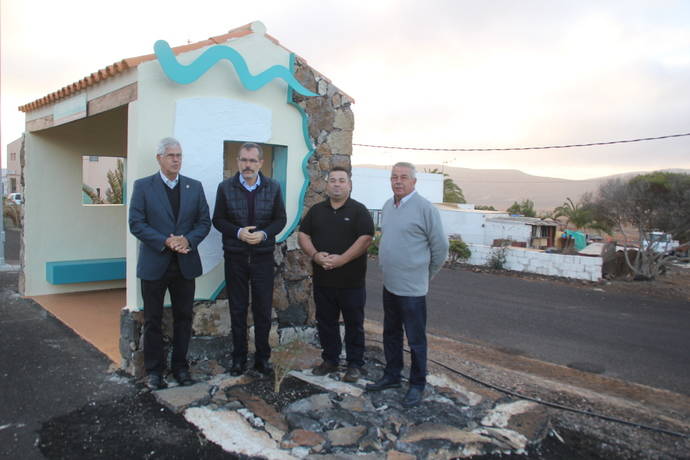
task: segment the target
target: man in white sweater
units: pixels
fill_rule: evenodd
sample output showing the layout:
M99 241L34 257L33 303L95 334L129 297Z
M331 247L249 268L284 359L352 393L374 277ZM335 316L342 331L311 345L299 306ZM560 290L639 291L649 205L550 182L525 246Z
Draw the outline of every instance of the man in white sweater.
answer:
M426 382L427 364L426 316L426 297L430 280L440 269L447 258L449 243L442 226L439 212L429 201L415 191L416 170L413 164L399 161L392 169L391 184L394 196L386 202L383 208L382 235L379 248L379 262L383 272L384 348L386 367L382 378L365 388L370 392L400 387L401 372L403 368L403 328L411 351L411 365L408 390L402 402L404 407L415 407L422 399Z

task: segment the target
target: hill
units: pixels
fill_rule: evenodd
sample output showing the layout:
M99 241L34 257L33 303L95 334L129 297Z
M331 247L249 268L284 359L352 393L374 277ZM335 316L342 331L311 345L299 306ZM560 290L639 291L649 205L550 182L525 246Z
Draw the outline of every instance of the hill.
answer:
M577 202L583 193L596 191L600 184L614 178L626 178L646 172L633 172L583 180L574 180L530 175L518 170L484 169L474 169L444 166L444 170L462 190L467 201L476 205L492 205L498 210L505 210L516 201L527 199L534 201L536 210L550 210L562 204L569 197ZM435 164L417 164L418 171L431 170L435 168L441 171L441 165ZM391 166L375 165L353 165L359 167L389 169ZM668 171L690 174L690 169L673 169Z

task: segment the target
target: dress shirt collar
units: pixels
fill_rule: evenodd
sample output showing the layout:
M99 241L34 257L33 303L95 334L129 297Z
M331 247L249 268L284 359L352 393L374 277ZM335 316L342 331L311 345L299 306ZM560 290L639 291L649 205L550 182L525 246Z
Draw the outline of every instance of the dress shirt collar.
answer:
M244 188L251 192L252 191L256 189L261 183L261 178L260 173L257 177L256 182L252 185L250 187L246 181L241 173L239 175L239 180L241 184L242 184Z
M175 189L173 188L178 184L179 180L179 174L176 176L174 180L171 180L166 177L162 172L163 171L159 171L161 178L165 185L171 189Z
M394 199L394 206L396 207L400 207L408 201L413 195L417 193L415 188L410 194L409 194L402 198L398 204L396 206L395 201L395 196Z

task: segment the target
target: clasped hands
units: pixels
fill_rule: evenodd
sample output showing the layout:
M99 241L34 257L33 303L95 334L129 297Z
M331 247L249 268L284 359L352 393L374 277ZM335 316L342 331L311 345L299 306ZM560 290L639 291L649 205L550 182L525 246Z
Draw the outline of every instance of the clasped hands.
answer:
M336 254L330 254L324 251L320 251L315 254L313 258L315 263L319 265L325 269L323 270L329 270L337 268L344 264L343 260L342 255Z
M254 231L256 228L256 226L248 226L242 228L239 233L239 239L251 245L255 245L261 243L264 239L264 233L261 231Z
M182 235L176 236L172 234L165 240L165 246L177 253L186 254L190 252L189 243L187 239Z

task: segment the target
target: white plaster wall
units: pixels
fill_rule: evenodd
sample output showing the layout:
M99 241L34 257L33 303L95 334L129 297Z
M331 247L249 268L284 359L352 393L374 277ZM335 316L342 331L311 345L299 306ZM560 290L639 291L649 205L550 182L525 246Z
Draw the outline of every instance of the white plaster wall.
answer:
M246 90L240 82L231 63L223 59L194 83L180 86L166 77L157 61L143 63L138 68L138 100L130 106L129 133L128 183L157 171L158 166L155 160L155 149L159 140L178 131L179 124L176 109L179 101L192 98L220 98L253 105L270 111L272 121L269 139L225 139L240 141L256 141L288 146L288 161L286 203L288 225L280 236L286 234L299 217L299 195L305 179L302 168L302 161L308 152L303 135L302 116L296 108L287 104L287 84L280 80L275 80L257 91ZM277 64L289 67L289 52L273 43L260 32L227 42L246 59L250 72L255 75ZM181 173L194 178L192 164L203 160L189 160L193 156L206 155L221 160L219 171L222 175L223 144L218 142L217 151L207 150L200 152L186 146L198 145L199 139L191 139L185 134L182 143L184 158ZM140 306L141 302L135 270L137 253L135 239L130 234L127 239L128 274L127 306ZM196 281L196 299L207 299L215 293L224 280L222 263L218 263ZM204 180L203 184L212 215L216 189L221 176L216 179ZM179 63L189 64L208 48L203 48L177 56ZM209 133L201 131L197 135L201 139ZM131 197L131 185L127 191Z
M352 167L352 178L353 188L351 196L356 200L361 202L369 209L381 209L387 200L393 196L390 181L391 169L384 169ZM439 174L422 173L417 172L417 178L416 189L418 193L433 203L440 203L443 199L443 176Z
M98 117L34 133L27 133L26 140L27 144L26 167L24 253L25 295L37 295L124 287L124 281L97 282L62 285L52 285L46 281L46 262L57 261L125 257L126 209L123 205L100 206L83 206L81 195L82 173L82 155L91 152L98 152L103 155L122 155L124 151L124 121L121 115L110 112Z
M461 209L455 210L439 209L444 228L448 235L459 234L465 242L477 244L486 244L485 225L487 217L495 217L500 214L489 214L474 210L465 210Z
M599 281L602 277L602 257L556 254L552 254L528 249L508 247L505 251L506 260L505 268L511 270L518 271L592 281ZM486 265L494 252L499 250L488 245L468 244L472 254L468 262L473 265Z
M532 227L528 225L516 223L493 222L489 220L485 222L485 231L483 244L487 245L491 245L495 239L509 239L513 241L529 243L531 236Z

